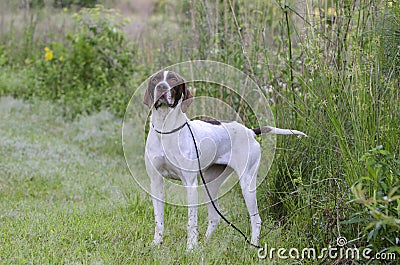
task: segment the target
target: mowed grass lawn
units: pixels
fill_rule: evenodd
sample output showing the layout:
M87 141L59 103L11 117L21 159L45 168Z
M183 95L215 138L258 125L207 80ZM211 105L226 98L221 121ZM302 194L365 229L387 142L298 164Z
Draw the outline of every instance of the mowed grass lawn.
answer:
M256 249L246 246L242 239L225 224L221 224L213 238L205 244L204 234L207 224L207 216L205 207L200 207L199 220L200 246L192 253L185 253L187 212L185 207L166 206L166 227L164 243L161 247L149 247L153 234L153 213L150 197L141 190L130 175L125 163L120 142L121 121L106 112L81 117L73 121L63 119L61 107L42 101L28 103L8 97L2 97L0 101L0 264L7 264L212 264L259 263ZM249 235L249 224L245 207L239 190L235 189L222 199L222 209L225 214ZM279 240L279 230L268 235L268 240L276 244Z

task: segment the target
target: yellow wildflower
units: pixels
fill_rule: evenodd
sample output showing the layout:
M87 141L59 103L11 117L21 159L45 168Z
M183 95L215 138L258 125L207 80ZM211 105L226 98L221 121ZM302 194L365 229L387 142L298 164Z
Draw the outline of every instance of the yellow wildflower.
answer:
M328 7L327 14L329 16L337 16L337 14L335 8L331 7L329 9Z
M47 47L44 48L45 52L45 60L49 61L53 59L53 51Z

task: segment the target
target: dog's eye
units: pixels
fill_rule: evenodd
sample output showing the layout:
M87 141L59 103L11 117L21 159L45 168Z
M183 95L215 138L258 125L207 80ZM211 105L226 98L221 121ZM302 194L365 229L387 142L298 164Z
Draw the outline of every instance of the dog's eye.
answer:
M157 77L155 77L150 81L155 84L155 83L159 82L158 81Z
M178 82L178 78L174 77L170 77L169 80L171 83L177 83Z

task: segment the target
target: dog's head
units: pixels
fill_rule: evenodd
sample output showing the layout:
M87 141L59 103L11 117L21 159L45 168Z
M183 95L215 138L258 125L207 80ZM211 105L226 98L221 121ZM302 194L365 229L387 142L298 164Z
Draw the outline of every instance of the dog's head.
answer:
M161 107L165 107L174 108L180 103L182 112L185 112L192 101L192 96L188 90L187 85L185 81L181 76L176 73L172 71L161 71L151 76L144 98L144 102L148 107L157 109Z

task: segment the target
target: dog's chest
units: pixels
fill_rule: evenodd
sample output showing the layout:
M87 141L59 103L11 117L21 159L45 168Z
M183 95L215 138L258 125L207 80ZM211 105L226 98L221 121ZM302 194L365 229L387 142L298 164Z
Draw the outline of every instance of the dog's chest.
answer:
M156 133L153 131L149 133L149 135L146 144L146 155L152 165L157 171L160 174L164 177L180 180L182 175L184 175L188 168L192 167L189 161L194 161L194 159L191 159L190 152L187 148L187 143L183 145L182 141L187 138L181 139L181 138L178 132L173 135L164 135ZM186 147L183 150L181 147L182 145Z

